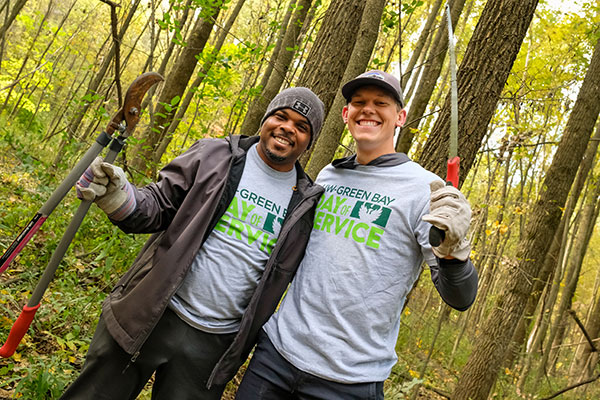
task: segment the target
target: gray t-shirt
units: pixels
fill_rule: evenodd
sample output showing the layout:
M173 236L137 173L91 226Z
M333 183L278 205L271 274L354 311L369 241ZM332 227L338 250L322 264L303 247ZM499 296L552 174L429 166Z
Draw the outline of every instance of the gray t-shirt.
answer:
M382 381L386 379L397 360L395 349L400 323L401 311L407 294L418 277L423 259L430 265L437 265L428 241L429 224L420 218L429 211L430 181L440 178L411 161L400 165L385 167L359 165L354 169L333 168L330 164L319 175L316 181L326 189L318 204L313 228L304 259L277 313L272 316L265 326L268 336L280 354L299 369L329 380L345 383Z
M187 277L170 302L170 307L185 321L200 330L213 333L232 333L238 330L241 318L262 275L265 265L276 242L297 178L295 168L288 172L279 172L269 167L259 156L255 145L248 152L246 162L236 194L229 207L207 239L194 259Z

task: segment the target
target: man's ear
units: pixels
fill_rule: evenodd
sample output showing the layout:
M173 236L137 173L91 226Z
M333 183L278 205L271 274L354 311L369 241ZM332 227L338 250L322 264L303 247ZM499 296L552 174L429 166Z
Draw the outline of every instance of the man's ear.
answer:
M396 127L402 127L406 121L407 113L405 109L403 109L398 112L398 118L395 124Z
M347 124L348 120L348 107L347 105L343 107L342 113L342 117L345 124Z

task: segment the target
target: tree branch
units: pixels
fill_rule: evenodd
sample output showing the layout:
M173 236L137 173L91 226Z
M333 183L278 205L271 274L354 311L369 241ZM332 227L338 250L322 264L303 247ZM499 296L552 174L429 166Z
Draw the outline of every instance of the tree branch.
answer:
M588 342L593 352L598 352L598 350L595 346L593 339L591 338L589 334L586 330L583 324L579 319L576 314L574 310L570 309L568 311L571 316L572 316L584 335Z
M583 381L577 383L567 387L551 395L551 396L540 399L541 400L549 400L555 398L560 395L566 392L576 388L593 382L599 379L600 378L600 374L597 374L596 376L587 380Z

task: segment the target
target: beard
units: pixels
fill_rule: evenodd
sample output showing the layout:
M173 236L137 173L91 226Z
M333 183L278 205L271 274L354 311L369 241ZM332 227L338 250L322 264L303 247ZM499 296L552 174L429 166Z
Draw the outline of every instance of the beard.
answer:
M265 146L264 149L265 154L272 162L276 163L280 163L286 160L286 157L278 155L273 153Z

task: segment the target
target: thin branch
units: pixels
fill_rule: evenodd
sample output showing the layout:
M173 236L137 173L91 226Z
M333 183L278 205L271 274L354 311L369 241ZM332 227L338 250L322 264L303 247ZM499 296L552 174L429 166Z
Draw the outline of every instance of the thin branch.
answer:
M541 400L549 400L555 398L564 393L568 391L572 390L576 388L593 382L599 379L600 378L600 374L597 374L596 376L587 380L583 381L577 383L567 387L551 395L551 396L540 399Z
M117 90L118 103L119 109L122 105L122 90L120 78L120 42L118 33L116 8L121 6L109 0L99 0L107 4L111 7L111 28L115 50L115 82Z
M598 352L598 349L596 348L593 340L589 334L586 330L583 324L577 316L575 311L569 308L568 312L573 318L581 330L588 342L593 352Z

